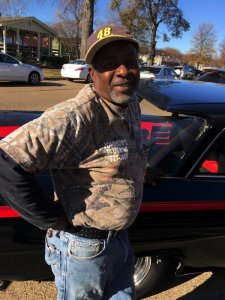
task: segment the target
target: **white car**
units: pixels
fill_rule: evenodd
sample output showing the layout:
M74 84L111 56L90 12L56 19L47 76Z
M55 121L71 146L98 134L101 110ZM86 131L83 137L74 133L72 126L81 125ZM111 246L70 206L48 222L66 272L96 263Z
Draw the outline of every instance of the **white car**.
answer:
M10 55L3 53L0 52L0 81L16 81L27 82L32 85L38 85L40 81L44 80L44 76L43 71L39 67L27 64L25 64Z
M92 82L91 75L90 77L89 70L89 65L85 63L86 62L82 59L77 59L73 61L72 61L69 63L63 65L61 69L61 76L66 78L69 80L78 79L85 80L85 82Z
M178 75L177 74L172 68L165 66L144 66L140 68L140 78L143 79L153 79L157 78L158 79L177 79Z

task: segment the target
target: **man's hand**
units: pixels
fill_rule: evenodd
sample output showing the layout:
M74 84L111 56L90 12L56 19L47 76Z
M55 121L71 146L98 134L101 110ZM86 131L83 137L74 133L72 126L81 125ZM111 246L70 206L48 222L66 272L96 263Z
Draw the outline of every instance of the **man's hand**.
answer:
M57 220L51 227L53 230L65 231L71 224L70 224L68 219L64 212L62 212L62 213Z

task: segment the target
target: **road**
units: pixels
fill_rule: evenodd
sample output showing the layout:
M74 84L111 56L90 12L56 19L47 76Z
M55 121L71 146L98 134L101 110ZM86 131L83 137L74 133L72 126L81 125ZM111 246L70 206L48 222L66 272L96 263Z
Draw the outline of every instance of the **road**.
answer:
M29 86L25 84L0 83L0 110L34 110L42 111L55 104L74 97L84 85L84 83L79 82L71 82L64 80L58 81L45 81L36 87ZM187 276L180 278L171 277L165 282L161 282L158 291L153 295L144 300L225 300L225 286L224 282L225 278L225 270L220 270L213 273L207 272L199 275ZM53 283L49 282L31 282L13 282L6 291L0 293L0 300L56 300L56 290ZM150 109L150 105L144 101L142 104L142 112L145 113Z

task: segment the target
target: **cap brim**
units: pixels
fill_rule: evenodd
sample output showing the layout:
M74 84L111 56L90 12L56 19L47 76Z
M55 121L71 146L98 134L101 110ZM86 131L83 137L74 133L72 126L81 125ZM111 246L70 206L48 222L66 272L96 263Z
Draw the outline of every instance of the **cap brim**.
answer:
M138 49L138 42L135 40L131 38L118 35L114 35L112 36L98 40L89 48L85 56L85 60L87 64L91 64L92 61L94 57L98 51L99 50L104 46L112 42L120 40L127 41L132 43L136 45Z

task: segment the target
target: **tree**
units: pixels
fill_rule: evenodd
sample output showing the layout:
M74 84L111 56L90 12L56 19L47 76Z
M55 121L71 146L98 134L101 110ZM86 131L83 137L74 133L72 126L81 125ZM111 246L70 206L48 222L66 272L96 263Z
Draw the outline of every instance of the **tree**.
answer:
M224 38L221 42L219 46L219 58L221 66L223 66L224 68L225 64L225 36Z
M214 25L210 23L204 23L200 24L193 37L192 42L192 47L190 50L190 52L194 58L198 68L200 64L204 65L208 63L212 60L214 55L216 51L215 49L216 37L216 33L214 27Z
M5 16L7 15L18 16L22 15L31 2L30 0L1 0L0 3L0 12L3 17L3 15Z
M154 63L155 52L157 39L157 34L160 24L164 24L172 37L175 38L179 38L182 36L182 32L189 30L190 26L189 22L185 19L184 19L182 10L178 6L178 0L144 0L142 5L145 13L146 18L146 22L149 27L150 33L150 38L149 57L152 64ZM166 41L169 40L168 34L164 33L162 38Z
M119 20L128 30L139 42L142 50L145 52L147 44L146 37L146 33L145 29L146 27L145 20L142 15L142 13L140 7L140 1L138 0L131 0L127 1L117 0L111 0L111 4L110 6L111 10L116 12L117 15Z
M93 28L94 10L94 5L95 1L93 0L83 0L82 11L82 33L81 48L80 50L81 54L81 58L83 58L85 57L86 45L87 39L89 35L93 32Z
M111 0L111 8L118 11L120 18L121 23L126 26L128 22L132 23L134 20L134 15L131 13L134 11L136 15L135 20L138 19L139 21L138 25L141 27L137 28L142 31L142 35L148 36L149 44L149 49L148 53L150 62L154 64L155 51L156 47L157 40L159 37L159 25L164 24L172 37L179 38L182 36L183 31L189 30L190 26L189 22L183 18L183 12L178 7L178 0L145 0L141 1L135 0ZM167 33L163 33L162 36L164 41L168 41L169 37ZM128 12L124 19L124 12L120 9L123 7L127 7ZM131 31L132 35L134 33Z
M61 12L60 16L62 20L64 18L64 28L69 35L73 34L76 28L76 34L75 39L76 47L79 51L77 49L77 56L83 58L84 58L85 54L86 46L86 42L88 37L93 31L94 8L95 0L57 0L63 11L61 10L62 14ZM75 26L75 28L71 30L71 26ZM68 19L68 16L73 17ZM41 1L43 0L38 0ZM80 42L81 39L81 44Z
M63 30L65 35L68 39L67 40L67 48L71 49L71 48L75 42L76 47L76 56L79 57L84 58L85 54L86 46L86 42L88 37L93 31L94 8L95 0L55 0L58 4L60 8L60 13L59 15L61 20L61 24L57 29ZM39 0L40 2L44 0Z
M179 50L175 48L171 48L167 47L168 48L158 49L156 51L156 55L158 55L162 56L162 64L171 65L169 66L180 64L180 63L183 59L183 55Z
M63 51L69 54L69 59L72 57L80 57L80 52L81 30L81 14L82 0L61 0L59 4L59 9L57 13L57 18L58 16L59 21L52 26L53 28L58 34L62 38L63 44Z

